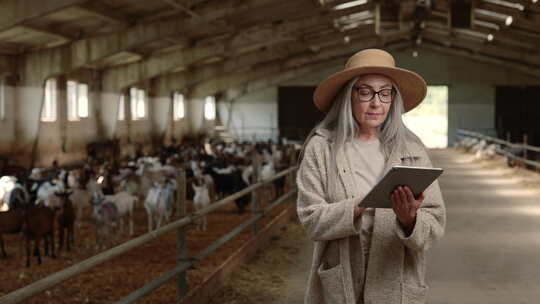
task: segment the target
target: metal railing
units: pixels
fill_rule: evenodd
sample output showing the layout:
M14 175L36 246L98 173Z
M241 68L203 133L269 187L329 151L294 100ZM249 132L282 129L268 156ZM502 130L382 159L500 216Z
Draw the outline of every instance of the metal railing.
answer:
M509 158L526 164L534 167L540 170L540 163L527 158L527 151L540 152L540 147L528 145L527 142L527 135L524 135L523 139L523 143L513 143L509 141L504 140L481 134L476 132L460 129L458 129L458 136L464 137L468 137L477 138L481 140L485 140L489 143L495 143L504 146L517 149L524 149L524 157L521 157L514 154L507 150L497 148L496 152Z
M153 240L158 237L176 230L178 235L177 250L177 266L122 299L117 303L133 303L172 279L177 278L177 295L178 301L187 294L187 288L186 271L193 266L196 262L201 260L246 229L251 226L254 235L258 233L257 221L289 198L296 194L297 190L294 186L294 177L297 165L280 172L266 180L255 183L241 191L213 203L209 206L194 213L185 214L185 198L181 204L183 217L156 230L147 233L91 257L85 260L1 297L0 304L11 304L18 303L63 282L92 268ZM252 195L252 217L210 245L193 257L188 257L186 249L186 230L188 225L194 223L198 219L249 193ZM288 177L289 191L278 198L264 209L259 210L257 200L257 190L266 184L284 176ZM179 196L185 196L185 170L181 172L179 179L184 181L183 186L180 187Z

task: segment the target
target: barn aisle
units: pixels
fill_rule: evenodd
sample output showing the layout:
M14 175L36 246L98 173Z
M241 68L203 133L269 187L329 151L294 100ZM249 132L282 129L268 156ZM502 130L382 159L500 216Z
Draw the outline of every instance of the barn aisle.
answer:
M442 166L446 171L441 179L441 186L447 209L447 224L445 237L432 249L429 264L429 282L431 289L428 303L434 304L499 303L538 303L540 291L537 287L540 271L540 223L540 204L537 191L531 186L524 185L512 169L497 167L491 167L472 161L472 156L449 150L432 151L432 158L437 166Z

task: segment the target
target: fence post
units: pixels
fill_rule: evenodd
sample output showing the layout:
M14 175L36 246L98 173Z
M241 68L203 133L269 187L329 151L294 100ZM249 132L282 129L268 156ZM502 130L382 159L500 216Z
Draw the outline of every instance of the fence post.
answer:
M182 169L176 174L178 186L177 193L177 217L184 217L186 214L186 169ZM186 261L188 257L187 255L186 232L187 228L183 227L177 229L177 263L180 264ZM186 295L188 290L187 281L187 275L186 271L185 271L177 275L177 300L181 299Z
M528 155L527 150L528 150L525 146L529 145L528 144L528 136L525 132L525 134L523 134L523 143L524 147L522 148L524 148L523 157L526 159L528 159Z
M260 156L254 145L253 149L252 160L253 172L252 179L254 184L258 183L261 180L259 179L260 175L261 161ZM259 211L259 193L261 188L257 188L252 191L251 194L252 216L256 216ZM255 237L258 232L258 224L256 220L252 226L252 236Z

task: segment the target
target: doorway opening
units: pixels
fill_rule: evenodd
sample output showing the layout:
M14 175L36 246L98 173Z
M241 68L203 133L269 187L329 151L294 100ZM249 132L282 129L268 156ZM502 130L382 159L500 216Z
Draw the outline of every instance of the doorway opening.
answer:
M448 144L448 86L444 85L437 85L433 86L428 86L426 97L422 103L414 109L403 115L403 119L406 126L418 136L428 148L447 148Z

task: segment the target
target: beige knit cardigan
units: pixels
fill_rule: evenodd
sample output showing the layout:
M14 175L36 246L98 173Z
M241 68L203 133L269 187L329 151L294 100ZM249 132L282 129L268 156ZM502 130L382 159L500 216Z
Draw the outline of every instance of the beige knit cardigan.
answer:
M297 210L298 216L309 238L314 241L314 251L304 304L356 304L350 260L350 241L358 241L359 226L353 218L354 207L359 203L361 197L354 197L352 172L342 152L337 154L338 179L334 181L328 180L328 167L332 142L332 135L328 130L318 129L307 145L296 178L298 189ZM427 251L435 241L443 236L446 218L445 207L437 180L424 192L425 198L417 214L416 224L411 234L407 237L392 209L376 209L363 298L365 304L425 303L428 289L425 280ZM384 170L384 174L394 165L404 165L433 167L423 145L410 143L410 147L414 157L405 157L395 153L389 157ZM336 187L328 187L331 182L336 183ZM329 189L336 189L331 194Z

